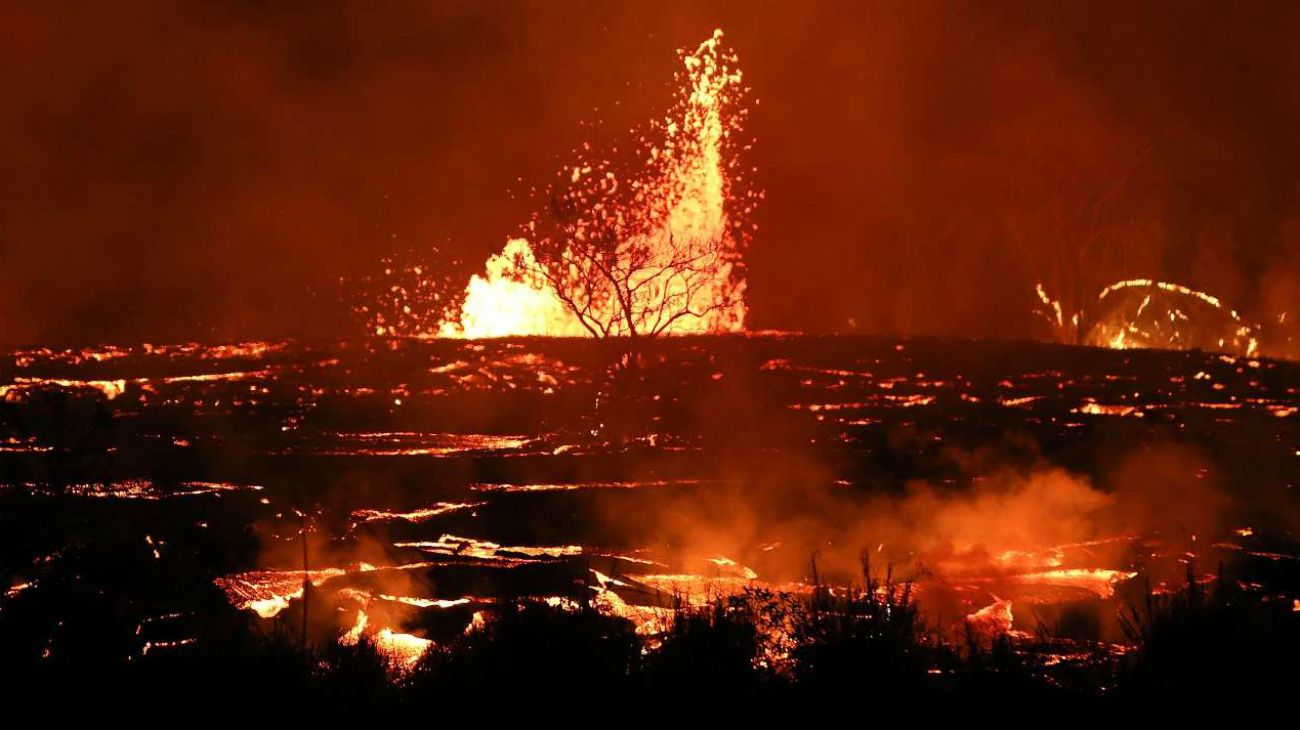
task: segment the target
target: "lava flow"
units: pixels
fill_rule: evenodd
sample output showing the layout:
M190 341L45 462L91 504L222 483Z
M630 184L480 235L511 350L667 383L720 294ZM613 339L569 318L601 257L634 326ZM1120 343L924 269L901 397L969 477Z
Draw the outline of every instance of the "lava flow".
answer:
M339 643L345 646L355 646L363 637L369 639L379 651L385 655L395 666L398 671L408 669L417 663L433 644L430 640L412 634L393 631L390 627L375 628L371 626L369 616L365 607L358 608L356 624L339 638Z
M0 3L3 98L0 197L0 674L23 707L140 696L154 712L276 703L303 714L485 714L578 695L585 717L706 696L734 707L818 706L875 692L897 707L1160 706L1264 707L1300 686L1300 115L1300 3L1063 3L714 2L706 3L461 2L259 3Z

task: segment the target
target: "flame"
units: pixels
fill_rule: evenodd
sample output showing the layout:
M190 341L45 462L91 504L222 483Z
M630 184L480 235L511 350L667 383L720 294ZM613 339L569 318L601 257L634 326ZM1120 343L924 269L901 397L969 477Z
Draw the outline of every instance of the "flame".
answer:
M571 274L567 255L558 264L540 265L532 243L524 237L510 239L501 253L487 259L484 274L471 276L458 316L449 317L437 328L440 336L474 338L527 335L568 336L640 334L642 330L676 334L742 331L745 317L744 282L735 267L744 237L743 220L752 205L729 216L728 203L737 166L727 155L745 112L731 112L743 90L736 56L724 50L720 29L691 53L682 53L684 83L676 105L663 122L651 126L658 138L641 137L643 159L630 175L621 176L608 160L578 159L561 178L566 188L558 197L581 211L577 220L565 226L565 252L600 235L615 239L612 259L595 265L620 272L621 284L598 283L589 291L581 317L574 309L571 292L559 291L553 278ZM667 300L682 315L675 318L653 310ZM627 313L629 308L648 313L640 323ZM524 232L538 236L537 215ZM694 275L682 275L682 260L689 261Z

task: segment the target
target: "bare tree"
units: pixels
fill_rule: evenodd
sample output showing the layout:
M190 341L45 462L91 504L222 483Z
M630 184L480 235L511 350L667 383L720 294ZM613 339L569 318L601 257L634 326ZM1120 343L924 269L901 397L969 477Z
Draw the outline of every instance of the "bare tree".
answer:
M994 123L979 130L978 144L950 159L938 186L957 213L939 241L998 247L1011 255L1010 265L1020 270L1026 297L1038 289L1041 313L1050 324L1054 340L1078 343L1086 333L1090 311L1103 288L1120 278L1159 278L1165 238L1159 204L1159 166L1151 164L1154 148L1150 138L1073 74L1028 55L1014 64L989 88L989 107L999 110Z
M545 190L549 201L499 257L490 260L489 275L522 283L516 298L536 329L573 334L583 331L599 339L617 339L634 351L639 340L667 333L703 333L735 331L743 324L744 310L741 250L749 235L748 217L761 195L749 186L737 156L751 144L741 136L745 92L735 56L722 45L719 31L692 52L683 52L677 101L665 117L634 130L634 155L620 154L616 146L602 153L585 144Z
M740 290L728 280L730 264L721 231L705 238L679 234L668 224L657 230L584 230L574 213L557 203L553 208L563 235L543 237L535 247L536 269L589 332L596 336L655 336L673 329L685 320L704 320L727 313L738 305Z
M1115 279L1139 271L1144 274L1157 264L1163 245L1163 232L1158 222L1127 199L1132 179L1151 149L1146 147L1122 165L1080 164L1076 159L1055 159L1035 164L1032 160L1010 179L998 216L1003 235L1034 282L1046 316L1058 341L1079 343L1086 333L1090 306L1100 290Z
M685 216L682 208L691 209L674 190L634 188L631 194L620 199L608 194L594 195L589 188L579 188L552 195L549 210L534 219L530 227L534 240L527 249L516 252L511 263L517 278L550 289L589 334L598 338L626 337L631 341L675 331L715 331L727 329L743 316L743 284L732 272L738 264L721 209Z

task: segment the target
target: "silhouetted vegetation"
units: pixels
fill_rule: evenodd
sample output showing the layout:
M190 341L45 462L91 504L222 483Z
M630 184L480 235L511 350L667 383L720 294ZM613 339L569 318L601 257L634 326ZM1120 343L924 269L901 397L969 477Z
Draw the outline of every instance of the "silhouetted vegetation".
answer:
M1224 578L1207 587L1190 578L1182 591L1147 597L1124 608L1124 624L1136 649L1118 658L1099 651L1070 670L1061 667L1048 636L1014 641L1004 636L989 641L945 639L919 615L908 584L874 578L864 563L864 583L853 588L815 584L807 597L753 590L693 606L679 602L664 633L644 644L629 621L601 613L588 604L560 606L523 598L506 603L479 627L429 651L414 667L401 667L366 638L348 647L329 640L302 647L292 610L267 623L230 608L215 591L204 604L200 635L194 645L143 654L129 651L115 625L117 606L70 595L57 584L7 602L0 616L4 669L15 691L34 698L72 691L93 696L147 695L152 706L223 699L318 712L334 708L381 713L474 706L502 712L504 698L581 696L593 706L625 700L709 698L731 702L829 702L867 695L898 702L953 701L976 704L1005 701L1085 704L1100 707L1227 698L1278 700L1300 679L1295 659L1300 648L1300 614L1265 594L1243 590ZM42 602L57 601L73 634L57 636L57 654L20 641L43 635Z
M1276 701L1290 697L1300 678L1300 612L1288 601L1254 591L1247 591L1221 569L1219 578L1209 585L1199 583L1189 561L1186 586L1179 592L1160 594L1149 592L1142 603L1125 608L1122 618L1125 631L1137 650L1121 667L1116 697L1128 701L1174 701L1191 697L1231 697L1238 702Z
M403 684L412 695L433 700L448 693L462 697L487 697L497 695L502 687L542 694L564 693L578 688L598 696L623 689L637 666L640 644L629 622L603 615L587 605L574 610L557 608L536 601L516 601L508 603L478 630L470 631L451 644L428 652Z
M854 691L854 687L871 686L882 692L916 694L925 682L927 669L935 660L935 643L921 623L911 593L911 583L895 584L891 568L882 583L872 576L868 557L864 554L862 561L863 585L838 588L822 584L813 563L814 589L810 601L796 613L792 635L794 646L792 653L794 679L810 691L825 695Z

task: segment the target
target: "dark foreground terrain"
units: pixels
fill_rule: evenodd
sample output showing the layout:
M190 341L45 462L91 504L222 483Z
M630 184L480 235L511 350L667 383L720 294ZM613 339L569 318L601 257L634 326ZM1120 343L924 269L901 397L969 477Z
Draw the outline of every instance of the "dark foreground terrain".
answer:
M10 352L0 362L0 658L14 692L148 692L159 702L202 696L406 709L535 691L579 695L589 702L703 695L722 703L877 698L1111 703L1275 699L1296 686L1300 638L1300 503L1294 487L1300 462L1300 366L1206 354L927 340L766 336L674 339L652 344L632 360L593 341L535 340L143 346Z

